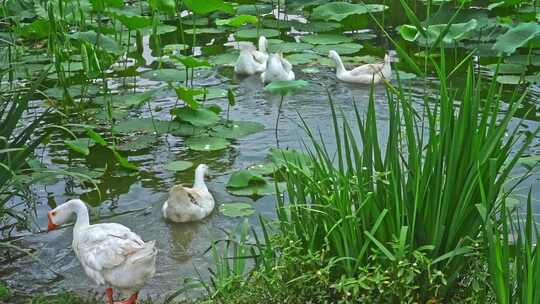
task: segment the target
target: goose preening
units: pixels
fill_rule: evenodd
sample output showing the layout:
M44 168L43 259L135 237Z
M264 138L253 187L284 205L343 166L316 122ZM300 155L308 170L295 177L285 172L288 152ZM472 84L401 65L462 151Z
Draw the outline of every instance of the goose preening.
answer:
M261 79L263 83L267 83L275 81L290 80L295 80L295 75L292 70L292 66L290 62L283 58L282 54L275 54L271 54L268 59L265 71L261 75Z
M234 69L235 73L243 75L251 75L263 72L266 67L268 56L266 52L267 42L266 38L264 36L260 36L258 44L259 50L255 49L254 45L248 44L237 44L240 49L240 54L236 62Z
M106 223L90 225L89 220L88 210L83 200L73 199L48 212L48 230L54 230L57 226L68 222L73 214L77 215L73 231L73 238L72 247L86 274L97 284L107 286L106 293L109 304L134 304L137 300L138 292L155 273L155 264L157 252L154 241L145 242L128 228L122 225L114 223ZM117 289L122 294L129 297L126 301L113 302L113 289Z
M192 188L183 187L182 185L175 185L170 189L168 198L163 205L162 210L164 217L174 222L189 222L201 220L209 215L214 208L215 202L205 183L204 178L208 170L208 166L204 164L200 164L196 169L194 183Z
M365 64L348 71L345 68L339 55L336 51L332 50L329 53L329 58L333 59L336 65L336 75L339 80L346 82L352 83L371 84L372 82L376 84L381 82L384 79L389 80L392 74L389 55L386 54L382 63L370 64Z

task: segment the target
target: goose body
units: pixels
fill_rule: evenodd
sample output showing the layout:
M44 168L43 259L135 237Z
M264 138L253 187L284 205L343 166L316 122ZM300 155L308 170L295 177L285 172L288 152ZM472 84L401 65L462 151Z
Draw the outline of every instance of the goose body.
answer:
M242 75L251 75L265 71L268 56L266 52L267 39L262 35L259 39L258 45L259 49L255 49L253 45L239 45L240 49L240 54L235 65L234 69L235 73Z
M208 216L213 211L215 204L214 198L206 186L204 181L204 177L207 172L208 168L206 165L202 164L197 167L195 174L195 180L192 188L183 187L182 185L175 185L170 189L168 198L163 205L162 212L164 217L174 222L191 222L201 220Z
M384 79L389 80L392 74L389 55L386 54L382 63L370 64L366 64L355 68L350 71L346 70L338 53L333 50L329 52L329 58L333 59L336 65L336 76L339 80L350 83L371 84L372 82L376 84L382 82Z
M261 79L263 83L267 83L275 81L291 80L295 80L295 75L292 70L292 66L290 62L283 58L281 54L271 54L268 59L267 64L265 71L261 75Z
M76 221L74 226L72 247L85 272L96 284L108 286L106 291L109 304L117 303L126 304L132 304L136 302L138 296L138 292L155 273L155 263L157 252L154 241L144 242L139 236L123 225L112 223L106 223L90 225L87 207L81 200L75 199L59 206L48 213L48 229L52 230L69 220L72 214L76 214ZM118 289L122 295L130 296L127 300L120 302L113 302L113 289Z

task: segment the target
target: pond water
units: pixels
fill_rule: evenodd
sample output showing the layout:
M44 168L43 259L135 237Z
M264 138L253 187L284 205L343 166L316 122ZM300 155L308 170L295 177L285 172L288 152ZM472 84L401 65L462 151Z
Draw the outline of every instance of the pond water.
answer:
M275 147L274 127L279 104L279 97L265 92L257 76L238 78L234 76L230 67L217 68L196 70L194 85L224 88L234 84L237 104L231 109L230 116L233 120L255 121L264 125L265 130L234 141L228 149L212 152L197 152L187 148L182 137L162 133L151 147L128 153L130 161L138 165L139 173L117 170L109 171L99 178L100 199L91 184L67 177L32 186L36 207L35 229L46 227L46 213L51 205L60 204L69 199L81 197L94 206L91 217L96 222L116 222L128 226L145 240L156 240L159 251L156 276L142 292L143 297L161 298L182 287L184 278L197 277L196 269L206 276L212 260L205 253L212 241L224 237L223 230L231 230L245 219L225 217L217 209L201 223L175 224L165 221L161 215L161 206L167 196L168 189L176 183L192 184L194 168L181 172L168 171L163 167L172 160L187 160L195 164L206 163L210 168L208 185L218 204L241 201L251 203L257 212L248 218L251 224L257 225L257 214L273 218L275 198L271 195L255 198L233 196L224 188L232 172L266 160L270 148ZM368 85L350 85L336 81L332 68L323 66L315 73L303 73L305 66L297 65L295 69L296 78L308 80L311 85L300 93L285 97L278 132L281 147L301 149L306 138L300 126L299 114L312 127L318 131L331 148L335 142L327 93L331 95L337 107L349 119L353 120L353 99L362 111L366 110L370 89ZM37 231L24 237L24 245L35 249L33 257L20 258L0 267L0 278L13 287L28 292L54 292L67 289L82 293L102 292L84 274L71 249L72 229L70 227L47 233ZM54 135L46 148L39 148L36 154L51 168L102 168L113 159L112 153L97 145L91 148L90 156L85 157L66 148L63 135ZM146 107L128 112L129 117L170 120L169 111L178 104L173 91L163 89L150 101L151 114ZM375 100L381 139L386 133L388 103L383 85L375 89ZM415 99L420 103L424 95L424 80L413 79L406 82ZM525 118L521 126L524 132L535 128L539 125L537 112ZM147 62L138 67L138 73L156 65L148 44L143 56ZM137 91L144 91L165 84L137 78ZM529 179L527 184L535 185L533 197L540 197L539 173ZM530 103L538 105L540 98L540 88L534 86L528 98ZM227 109L227 97L219 97L206 102ZM527 154L540 154L540 138L536 138ZM122 87L123 79L110 78L109 87ZM65 119L69 123L90 123L77 117ZM199 42L210 42L201 35ZM535 209L540 213L540 205L535 202ZM226 41L226 37L217 37L221 42ZM515 118L513 125L519 123L519 118ZM437 82L433 81L430 86L435 88Z

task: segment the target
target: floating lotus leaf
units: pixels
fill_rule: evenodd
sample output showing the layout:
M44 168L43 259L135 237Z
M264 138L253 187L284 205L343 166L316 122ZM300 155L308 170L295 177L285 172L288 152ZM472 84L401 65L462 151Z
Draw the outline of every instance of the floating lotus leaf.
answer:
M225 2L221 0L203 0L205 1L197 0L184 0L183 2L187 7L191 11L197 14L205 14L217 11L221 11L226 13L233 14L234 10L230 4Z
M163 49L164 52L168 54L178 54L182 51L189 50L190 48L190 46L186 44L168 44L170 45L166 45Z
M172 57L176 60L177 60L182 63L185 67L190 68L207 67L211 67L211 64L209 63L205 60L191 56L188 56L176 55Z
M156 70L152 70L141 73L141 77L155 81L174 82L182 82L186 80L186 74L185 70L169 69L160 69Z
M287 20L267 19L266 18L262 20L262 26L266 28L280 29L284 29L285 30L290 28L296 25L301 24L300 22L291 20Z
M231 121L227 124L219 125L213 128L212 134L215 136L231 139L238 139L261 131L265 129L264 125L257 122L245 121Z
M255 174L262 175L271 175L276 171L279 169L274 163L266 163L262 164L255 164L247 167L247 170Z
M82 154L86 156L89 155L89 147L93 145L93 140L92 142L90 138L77 138L79 139L71 140L65 140L64 142L67 147L74 151Z
M332 2L316 7L313 11L312 17L326 20L330 20L341 21L351 15L357 15L364 14L370 12L374 13L384 11L389 7L383 5L377 4L354 4L346 2Z
M236 189L241 188L245 188L249 186L262 185L266 184L266 180L260 175L256 174L252 171L243 169L244 170L239 170L235 172L231 175L227 184L227 188L234 188Z
M265 91L267 91L273 94L286 95L287 95L302 89L308 86L308 82L303 80L287 80L283 81L275 81L265 86Z
M200 136L196 137L192 137L188 138L185 142L191 150L200 151L214 151L221 150L226 148L231 144L228 140L221 138L217 137L205 136Z
M263 15L269 13L273 10L273 5L269 4L241 4L243 5L238 5L236 8L236 14L239 15L256 15L254 16Z
M234 189L227 189L228 192L234 195L239 196L257 196L274 195L276 192L276 185L270 181L265 184L249 186L244 188ZM277 184L277 185L280 192L283 192L286 188L286 184L281 182Z
M399 79L402 80L409 80L413 79L417 77L417 75L413 73L403 72L405 71L396 70L398 71L393 71L393 79L397 79L397 77L396 73L399 74Z
M251 24L255 25L259 22L258 21L257 17L252 15L239 15L232 18L226 19L218 19L215 21L216 25L221 26L225 25L235 27L239 27L246 24Z
M151 147L157 142L159 138L153 135L145 134L143 135L135 136L130 138L126 141L121 143L121 144L116 145L116 149L120 151L136 151L149 148Z
M532 54L530 55L515 55L508 57L505 59L505 63L509 63L525 65L526 66L531 65L536 66L540 66L540 55L536 55Z
M535 75L531 75L525 76L525 80L530 83L539 84L540 84L540 72Z
M114 95L112 96L113 100L113 105L121 105L127 107L133 107L138 108L142 106L151 100L153 96L153 92L151 91L146 91L148 92L138 93L125 94L119 95Z
M344 44L330 45L319 45L314 48L314 51L319 54L327 56L330 50L335 50L338 54L343 55L347 55L356 53L361 49L364 47L360 44L352 43L342 43Z
M213 125L217 123L220 119L218 115L214 112L206 108L193 109L189 107L183 107L172 110L172 113L182 120L191 124L195 126L203 127Z
M84 32L77 32L70 35L71 38L77 40L84 41L100 48L108 52L117 54L121 52L122 50L115 40L109 36L105 34L100 34L98 40L98 34L93 31L88 31Z
M170 162L167 164L165 166L166 169L172 171L184 171L192 167L194 163L187 161L177 160L179 161L174 161Z
M185 29L184 31L185 33L190 35L197 34L218 34L223 33L226 31L224 29L216 28L193 28L191 29Z
M299 23L294 25L294 28L300 31L308 32L312 32L316 33L333 31L343 26L340 23L327 21L311 21L313 22L305 23Z
M207 18L198 18L192 19L192 16L187 16L186 19L182 18L181 21L181 23L186 25L193 26L193 25L200 26L205 26L209 23Z
M177 27L165 24L160 24L156 26L156 32L159 36L160 35L177 31L178 29ZM151 27L146 27L140 30L143 35L151 35L154 33L154 29L151 25Z
M251 205L247 203L239 202L234 202L232 203L228 203L220 205L219 209L222 214L229 217L242 217L249 216L255 213L255 211Z
M118 162L118 163L122 168L130 170L134 170L134 171L138 170L138 167L134 164L128 161L128 159L124 157L116 150L112 150L114 156Z
M537 36L540 32L540 24L537 22L530 23L520 23L506 32L506 33L498 37L496 42L493 46L493 49L500 52L510 54L515 52L517 48L525 45L529 41Z
M418 41L423 44L430 44L435 43L439 36L446 29L447 25L445 24L430 25L429 28L424 28L427 34L427 41L421 34L415 26L405 24L399 27L399 32L404 39L408 41ZM443 43L452 44L466 37L472 31L477 28L478 22L474 18L465 23L458 23L452 24L442 40Z
M150 26L152 25L152 19L149 17L132 14L122 12L118 10L118 11L113 11L112 16L117 19L125 26L131 30L135 30Z
M314 44L332 44L349 43L353 41L351 38L342 35L334 34L312 34L314 35L309 35L302 37L302 40L307 43Z
M237 60L239 55L239 52L236 51L220 54L210 58L209 61L215 65L224 65L233 66Z
M244 39L257 38L260 36L264 36L268 38L271 37L275 37L280 35L280 31L273 29L260 29L255 28L251 29L246 29L238 31L235 33L235 37Z
M202 127L198 127L194 126L191 124L182 122L172 121L170 127L170 133L177 136L196 136L202 134L205 129Z
M308 155L304 153L294 150L287 150L274 148L270 150L269 157L271 161L279 167L283 167L287 165L287 163L291 163L298 166L307 167L311 165L311 161Z
M502 84L509 84L516 85L522 83L526 82L525 81L521 76L515 75L498 75L496 81Z
M310 64L315 62L322 57L314 53L295 53L297 54L293 54L286 56L286 59L293 65Z
M315 74L320 73L320 70L318 68L314 67L309 67L302 69L302 73L303 72L307 74Z
M284 42L280 43L270 43L268 49L269 52L273 52L274 53L278 52L287 53L294 53L303 52L303 51L312 49L313 47L311 44L303 43L287 42Z
M507 64L492 64L485 66L488 68L493 71L496 71L498 66L498 72L501 74L518 74L518 75L523 73L527 70L526 66L519 64L509 64L505 63Z
M153 9L159 11L164 12L170 15L174 14L176 10L176 4L174 0L149 0L148 3Z
M206 93L203 95L199 95L195 97L195 99L201 101L204 99L209 100L214 99L223 98L227 97L227 90L221 88L213 87L210 87L206 88Z

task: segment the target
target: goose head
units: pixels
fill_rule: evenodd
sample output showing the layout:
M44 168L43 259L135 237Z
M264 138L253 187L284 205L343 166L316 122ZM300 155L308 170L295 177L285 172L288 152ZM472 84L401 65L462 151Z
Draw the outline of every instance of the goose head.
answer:
M340 59L340 57L338 53L334 50L330 50L328 56L329 58L334 60L335 61L339 61Z
M73 214L77 213L77 209L82 207L86 208L83 202L77 199L73 199L63 204L58 206L52 210L47 213L48 221L48 231L54 230L59 226L68 222L72 219Z

